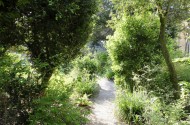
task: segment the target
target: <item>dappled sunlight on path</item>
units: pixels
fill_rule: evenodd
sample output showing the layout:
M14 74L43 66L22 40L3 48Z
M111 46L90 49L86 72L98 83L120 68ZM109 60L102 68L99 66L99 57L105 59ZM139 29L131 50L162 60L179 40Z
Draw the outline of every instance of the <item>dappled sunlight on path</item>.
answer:
M92 108L92 113L89 117L89 119L92 121L87 125L122 125L120 124L119 124L114 116L114 110L115 104L114 106L115 94L115 89L114 84L113 82L106 79L107 78L103 78L99 80L98 79L98 83L100 87L100 91L96 98L94 98L93 102L94 104Z

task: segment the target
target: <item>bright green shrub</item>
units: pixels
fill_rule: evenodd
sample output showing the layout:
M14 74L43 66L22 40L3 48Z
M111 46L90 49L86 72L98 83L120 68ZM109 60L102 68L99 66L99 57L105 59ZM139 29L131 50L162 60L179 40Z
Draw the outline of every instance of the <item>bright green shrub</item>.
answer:
M86 70L90 73L88 74L94 75L107 76L105 77L113 78L113 73L111 67L111 59L109 57L107 52L106 51L104 52L91 53L88 49L86 53L87 53L89 54L85 55L79 57L73 61L73 65L72 66L82 72L84 70Z
M111 70L111 62L107 52L99 52L95 54L95 60L97 64L97 69L98 73L97 74L102 76L106 75L107 71L107 70Z
M92 75L86 70L85 69L81 71L76 68L73 68L71 72L67 75L60 78L64 79L64 83L66 86L67 90L69 90L70 96L70 98L73 102L74 103L80 106L87 106L91 104L89 98L93 96L97 93L99 88L98 89L98 84L97 84L95 75Z
M177 102L169 104L161 103L157 100L154 100L158 102L151 102L151 99L149 103L150 104L147 104L144 111L143 116L145 120L146 125L172 125L176 124L183 125L188 125L184 123L187 122L184 120L183 122L182 118L186 117L188 115L184 113L183 108L183 104L180 103L182 102Z
M120 120L124 121L129 124L146 125L166 125L183 124L185 125L186 121L180 120L183 118L187 116L187 114L185 114L183 110L184 104L183 105L184 102L179 101L174 103L166 104L165 102L161 102L158 97L149 94L144 90L137 90L139 91L135 91L132 93L125 91L120 91L117 95L116 106L117 104L116 114L119 118Z
M116 84L123 86L127 86L128 89L132 91L135 83L131 80L132 78L133 72L135 73L142 74L138 70L142 68L147 65L156 64L160 64L161 62L158 40L159 28L159 22L156 17L155 17L151 15L147 15L146 18L140 16L134 15L135 16L127 17L123 17L121 21L117 23L117 24L114 35L109 37L109 39L107 45L108 52L110 57L112 61L112 68L115 74L115 80Z
M97 73L97 65L95 60L94 59L93 55L90 54L82 57L77 58L74 62L74 67L78 69L79 69L79 71L87 70L92 76L93 74Z
M27 57L22 58L23 55L16 53L6 53L5 55L0 57L0 89L0 124L48 124L50 125L55 124L64 124L68 125L69 124L80 125L85 123L87 121L84 117L86 114L83 109L78 108L75 104L74 106L69 99L70 93L71 95L72 86L64 83L65 80L60 72L55 72L50 81L50 84L44 93L41 92L41 78L39 74L37 74L36 70L31 67L31 64L27 61Z
M30 124L33 125L39 124L54 125L78 125L85 124L87 120L84 116L85 115L84 111L82 114L81 111L83 110L75 106L71 103L70 102L68 98L67 91L66 93L63 89L62 93L61 91L57 92L57 90L51 90L51 88L49 88L48 92L47 90L45 96L38 99L34 101L34 110L32 115L30 115Z
M92 104L93 103L89 100L89 96L86 94L83 95L83 96L76 99L76 103L80 106L88 106Z
M106 73L105 74L106 78L109 78L107 79L112 80L114 77L114 73L111 68L110 66L107 70L106 68Z
M98 91L98 86L96 81L95 78L92 77L91 79L91 75L87 72L89 71L85 71L85 70L78 75L76 80L72 82L74 82L74 89L78 94L82 95L86 94L92 96Z
M177 43L175 38L172 38L168 36L167 39L167 48L169 51L170 55L172 59L179 58L183 57L183 53L182 52L179 48L179 47L178 43Z
M190 59L188 58L180 58L182 59L179 58L173 62L176 62L174 63L175 65L176 70L178 75L178 79L181 81L185 81L190 82Z
M190 64L180 63L182 64L179 63L175 64L175 65L178 76L178 79L181 81L185 81L190 82Z
M146 103L147 99L146 93L142 92L136 92L132 93L124 91L121 91L121 93L118 93L116 100L117 109L116 114L120 120L125 121L129 124L135 123L136 124L141 124L143 123L143 119L142 115L144 111L144 108L147 102Z
M30 116L30 124L33 125L39 124L56 125L78 125L85 124L87 120L85 117L85 116L87 112L73 104L69 98L72 93L72 86L69 85L65 83L65 80L63 76L65 74L62 74L57 70L51 78L50 81L50 83L43 96L38 99L35 99L33 102L33 112Z

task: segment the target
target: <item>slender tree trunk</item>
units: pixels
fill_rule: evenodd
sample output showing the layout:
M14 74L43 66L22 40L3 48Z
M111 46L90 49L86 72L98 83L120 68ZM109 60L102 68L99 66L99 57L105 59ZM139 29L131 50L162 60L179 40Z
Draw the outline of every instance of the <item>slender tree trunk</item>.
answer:
M42 76L42 80L40 85L39 86L38 95L36 96L42 97L40 96L44 96L45 91L48 86L49 82L50 79L52 75L54 70L52 69L54 68L46 68L48 67L44 68L41 72Z
M161 45L161 50L164 58L167 65L170 76L170 80L172 83L173 87L175 91L174 92L174 99L179 99L180 97L180 88L178 84L177 74L173 63L167 48L166 43L165 33L166 27L166 17L160 14L160 21L161 25L160 26L160 30L159 41Z
M46 88L48 85L50 79L53 73L53 70L49 70L45 71L45 72L42 79L42 86L44 86Z

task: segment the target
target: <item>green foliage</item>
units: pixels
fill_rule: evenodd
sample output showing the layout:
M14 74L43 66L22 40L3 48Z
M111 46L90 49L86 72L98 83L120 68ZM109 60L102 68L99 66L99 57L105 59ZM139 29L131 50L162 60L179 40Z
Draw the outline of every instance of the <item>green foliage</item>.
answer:
M124 91L120 91L120 93L118 93L116 103L118 107L117 111L116 112L118 117L122 120L123 120L129 124L148 125L169 125L178 124L183 125L187 124L187 121L180 120L183 118L187 116L184 112L183 109L184 106L183 105L184 102L179 101L174 103L169 104L165 104L165 103L160 101L158 97L152 96L145 91L143 90L137 90L139 91L135 91L132 93Z
M52 80L49 87L48 87L44 97L37 99L33 102L34 106L33 112L30 116L30 124L33 125L39 124L56 125L58 124L63 125L67 125L71 124L78 125L85 124L87 120L84 115L88 115L82 109L77 107L70 102L69 97L69 93L68 93L66 88L65 85L59 83Z
M68 74L64 76L58 77L64 81L64 85L66 85L66 87L70 94L70 98L73 102L74 103L80 106L87 106L91 105L91 100L90 102L89 98L95 95L98 91L98 85L96 81L96 78L94 74L90 74L86 69L80 69L76 67L74 67L69 74ZM77 63L75 59L75 64Z
M97 52L95 55L95 60L97 64L98 74L99 75L103 75L104 77L104 74L107 78L107 76L110 77L108 78L113 77L108 75L110 72L110 75L112 71L111 68L111 60L107 52L107 51L103 52Z
M96 82L95 78L91 78L91 75L88 73L89 72L84 70L83 72L79 73L79 75L78 75L76 80L72 81L75 83L73 83L75 87L74 88L77 93L81 95L82 95L86 94L91 96L95 94L97 92L98 88L98 86Z
M0 25L2 28L0 31L0 46L6 49L12 46L19 45L26 46L30 53L31 57L32 64L43 77L42 81L43 91L47 86L48 82L55 69L62 64L70 62L79 53L81 48L86 44L89 38L91 32L94 25L94 15L97 11L99 1L93 0L86 1L80 0L67 1L63 0L57 0L53 1L47 0L43 1L27 0L14 0L10 2L3 1L4 6L0 10ZM38 64L47 64L42 66Z
M116 104L118 108L117 110L118 110L116 115L118 116L120 120L125 121L129 124L132 124L134 122L136 124L143 124L140 122L143 122L143 118L142 115L144 111L144 108L146 104L147 98L146 93L142 92L136 92L132 93L123 91L120 92L122 93L118 93L116 101Z
M106 71L105 75L107 79L108 78L109 80L113 80L114 78L114 73L111 68L110 66Z
M114 35L109 37L109 40L107 46L108 51L110 58L111 56L112 63L112 67L113 71L115 74L115 80L118 85L127 86L132 92L134 84L131 80L133 71L135 73L141 73L137 71L147 65L155 64L159 64L161 63L160 58L159 46L158 42L159 26L158 18L156 16L150 15L146 15L146 19L142 16L134 15L135 16L127 17L123 17L122 21L118 22L116 27L117 27L115 32Z
M110 0L101 0L100 9L99 13L97 13L96 25L93 30L93 33L91 41L94 42L91 44L95 45L99 44L101 41L105 41L106 40L106 36L112 34L113 32L111 28L109 27L107 27L107 21L111 19L110 14L113 8L113 5Z
M55 1L47 0L42 1L30 0L20 0L4 1L0 1L0 52L0 64L2 64L0 68L0 96L3 100L0 104L3 108L0 108L0 116L2 116L1 120L2 124L27 124L29 115L32 111L38 116L43 115L37 118L33 115L32 119L33 119L32 123L37 124L38 121L44 124L45 122L43 118L52 120L48 114L49 111L52 116L52 118L58 114L58 107L48 109L41 112L37 109L54 106L56 100L63 105L60 101L64 100L57 95L58 89L46 91L47 96L43 97L36 101L37 105L33 110L32 103L33 99L44 95L45 89L48 85L49 80L54 72L55 68L64 63L68 63L72 59L79 53L82 46L87 42L94 25L94 15L97 10L98 0L90 0L86 1L78 0L67 1L63 0L53 0ZM22 45L26 47L29 55L30 53L30 63L27 59L28 58L23 51L22 53L26 59L18 60L10 56L4 57L3 55L6 51L10 51L12 54L17 53L17 51L8 49L13 46L20 48L16 45ZM57 122L60 123L63 116L66 118L65 123L72 124L81 124L78 120L70 121L73 120L65 116L67 112L62 112L61 116L57 118ZM79 117L77 113L74 117L75 118ZM64 105L61 109L68 107ZM55 99L51 94L55 94ZM67 105L67 103L63 102L63 103Z
M77 100L76 98L76 103L80 106L88 106L92 104L92 103L89 99L88 95L86 94L82 95L84 96L78 98Z
M14 52L12 53L5 53L5 55L1 57L0 64L1 64L0 71L0 100L1 98L0 107L0 124L60 124L74 124L78 125L85 124L86 120L85 116L87 112L83 109L76 107L76 105L72 104L69 98L72 92L72 85L65 84L65 80L62 74L57 70L51 78L50 80L50 84L47 89L43 93L41 90L41 77L36 70L31 67L31 63L27 60L27 56L19 53ZM90 104L90 101L85 100L85 96L83 96L82 104ZM95 88L93 85L90 89L90 91ZM89 92L87 89L84 90Z
M105 77L113 78L113 73L111 67L111 60L108 55L108 53L106 51L100 52L91 53L90 51L85 52L88 54L80 56L73 61L73 67L77 69L82 72L84 70L86 70L90 73L88 74L94 75L107 76Z
M168 33L167 40L167 48L169 52L172 59L183 57L182 54L182 52L178 47L177 43L174 38L172 38Z
M97 64L93 56L94 55L88 54L90 55L86 55L82 57L77 58L74 62L74 67L76 67L80 71L83 72L81 71L86 70L92 75L97 73Z
M166 125L166 124L169 125L178 124L182 125L185 125L189 122L181 120L183 118L187 116L188 115L184 113L183 108L183 104L180 103L182 102L175 102L177 103L172 103L168 105L167 105L163 103L159 104L160 103L150 105L150 104L146 106L146 109L144 113L143 112L143 116L144 116L146 120L146 124L149 125L153 124Z
M176 70L178 75L178 79L181 81L185 81L190 82L190 59L188 58L179 58L174 61L174 62Z
M173 91L172 85L169 78L169 73L167 72L167 68L166 66L162 64L163 65L146 66L138 70L142 73L141 74L133 73L132 81L137 85L133 88L135 89L138 89L138 86L142 86L147 89L148 92L150 92L166 101L171 101L170 99L174 98L173 97Z
M5 53L5 55L0 57L0 62L1 66L0 71L0 96L1 100L0 104L1 106L0 111L1 121L0 119L0 124L27 124L29 115L32 111L32 100L37 97L40 93L40 87L39 83L40 79L39 74L37 74L35 70L30 67L30 63L25 59L22 57L23 55L16 53Z

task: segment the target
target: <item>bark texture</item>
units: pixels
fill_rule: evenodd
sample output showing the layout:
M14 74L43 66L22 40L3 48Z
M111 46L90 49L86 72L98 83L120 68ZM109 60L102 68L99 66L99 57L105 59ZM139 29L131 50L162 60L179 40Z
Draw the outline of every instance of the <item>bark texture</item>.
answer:
M174 99L179 99L180 97L180 88L178 84L177 74L173 63L168 50L166 44L166 40L165 36L166 26L167 17L162 14L159 15L160 19L160 30L159 41L161 46L161 50L164 58L167 65L170 76L170 80L172 83L173 87L175 91L174 92Z

